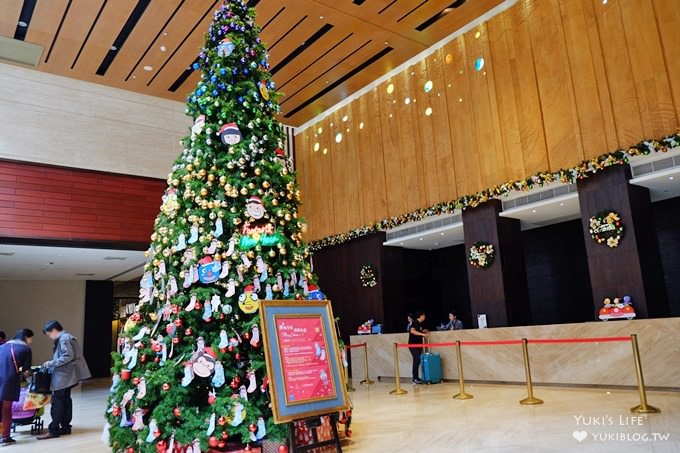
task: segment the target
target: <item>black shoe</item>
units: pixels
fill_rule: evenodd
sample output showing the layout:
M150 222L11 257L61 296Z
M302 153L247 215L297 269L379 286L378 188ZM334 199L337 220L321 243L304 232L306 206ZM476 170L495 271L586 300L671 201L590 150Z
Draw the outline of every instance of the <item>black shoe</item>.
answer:
M16 443L16 442L13 438L9 437L5 438L0 439L0 447L3 447L12 445Z
M419 385L423 383L423 381L419 379L413 379L413 381L412 381L414 385Z
M60 431L60 435L71 435L72 431L71 428L67 428L69 429L64 429Z

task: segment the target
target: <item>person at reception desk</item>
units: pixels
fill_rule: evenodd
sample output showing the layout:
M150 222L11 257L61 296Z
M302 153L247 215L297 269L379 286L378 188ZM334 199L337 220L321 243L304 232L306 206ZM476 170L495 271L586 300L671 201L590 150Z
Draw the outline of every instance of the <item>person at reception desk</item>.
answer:
M449 320L447 324L441 324L437 330L463 330L463 323L457 317L455 312L451 311L448 315Z
M423 311L418 311L415 315L415 317L412 321L409 332L408 344L419 344L423 343L423 339L429 336L428 330L424 328L422 323L425 321L426 317ZM413 357L412 374L413 384L421 384L422 382L419 377L419 370L422 348L418 347L409 348Z
M407 325L406 332L410 332L411 327L413 322L413 318L411 314L409 313L407 316Z

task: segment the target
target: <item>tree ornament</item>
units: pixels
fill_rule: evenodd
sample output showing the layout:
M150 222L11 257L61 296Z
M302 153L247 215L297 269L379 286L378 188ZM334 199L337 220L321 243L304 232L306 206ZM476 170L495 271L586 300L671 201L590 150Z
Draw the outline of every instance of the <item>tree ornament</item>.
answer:
M599 244L606 244L609 248L614 248L618 246L623 236L624 231L624 227L622 223L620 214L618 212L611 210L601 212L594 216L590 217L589 222L589 231L591 235L591 238Z
M227 123L222 126L217 134L220 136L222 142L227 145L233 145L238 143L241 141L242 137L241 133L236 123Z
M487 269L493 264L495 257L495 250L493 244L486 242L474 242L469 251L468 261L473 268L483 269Z

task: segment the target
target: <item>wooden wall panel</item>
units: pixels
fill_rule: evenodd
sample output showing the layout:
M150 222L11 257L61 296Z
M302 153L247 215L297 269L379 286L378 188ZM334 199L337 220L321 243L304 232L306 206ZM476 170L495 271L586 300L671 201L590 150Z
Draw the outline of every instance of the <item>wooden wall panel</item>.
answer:
M332 227L320 213L308 210L310 225L315 224L313 240L441 202L451 200L509 180L525 178L537 172L572 167L584 159L676 131L680 117L680 37L680 17L675 0L623 0L604 3L600 0L520 0L513 7L460 36L341 109L351 113L353 125L343 139L352 141L346 156L365 168L349 171L337 157L333 162L333 173L319 179L320 184L332 179L335 185L334 200L360 200L350 204L335 201L334 218L348 219ZM297 135L299 144L319 127L329 130L328 141L341 129L334 114ZM301 180L309 178L308 190L318 196L320 186L313 183L317 177L300 173ZM384 178L368 181L367 173L380 174L384 169ZM484 69L474 70L475 60L484 57ZM433 92L423 92L425 81L433 80ZM365 131L357 130L356 123L365 122ZM320 162L319 154L302 154ZM432 108L431 117L424 114L428 106ZM395 90L386 92L391 83ZM322 148L333 143L321 142Z
M3 8L2 15L0 15L0 36L14 36L17 27L23 3L23 0L3 0Z

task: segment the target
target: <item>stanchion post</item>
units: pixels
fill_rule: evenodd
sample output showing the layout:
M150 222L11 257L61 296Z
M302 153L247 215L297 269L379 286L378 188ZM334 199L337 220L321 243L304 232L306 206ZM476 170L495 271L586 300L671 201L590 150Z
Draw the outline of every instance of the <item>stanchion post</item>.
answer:
M360 381L360 384L366 385L366 386L370 385L374 383L374 381L370 380L369 376L368 365L368 360L367 343L363 343L364 353L364 380Z
M398 350L397 343L394 343L394 356L395 376L396 388L388 393L392 395L403 395L409 393L400 387L400 376L399 367Z
M524 364L525 368L526 382L528 394L527 398L520 400L520 404L527 405L532 405L543 404L544 401L538 398L534 397L533 392L533 386L531 376L529 357L528 350L528 342L526 338L522 338L522 345Z
M640 401L640 405L631 408L631 412L643 414L660 413L660 409L650 405L647 402L646 392L643 375L638 343L637 334L631 334L631 340L636 371L638 386Z
M462 357L461 344L460 340L456 341L457 364L458 368L459 380L459 393L453 396L454 399L458 399L463 400L472 399L473 395L465 392L464 379L463 374Z
M347 391L352 392L356 390L352 385L349 375L349 368L347 367L345 367L345 377L347 389ZM349 348L345 348L347 349L345 350L349 352Z

